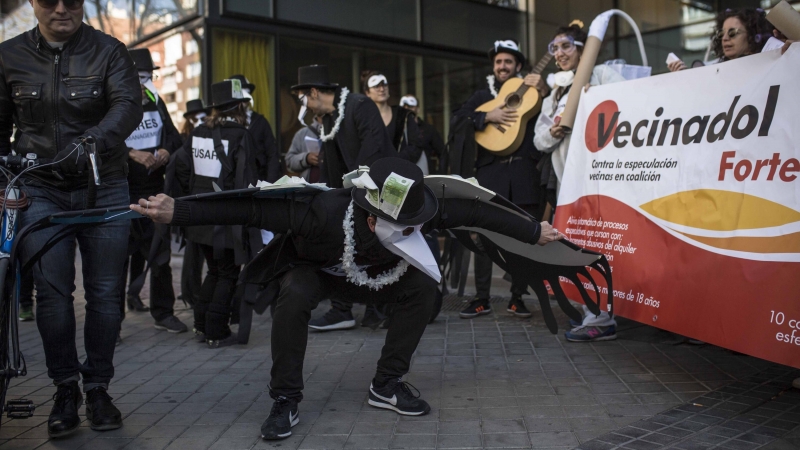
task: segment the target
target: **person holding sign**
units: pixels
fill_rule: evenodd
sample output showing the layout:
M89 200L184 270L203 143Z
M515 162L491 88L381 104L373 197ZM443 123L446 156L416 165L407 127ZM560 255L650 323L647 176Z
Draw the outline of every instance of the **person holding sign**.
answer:
M729 8L717 15L715 27L711 37L712 41L711 46L713 52L718 58L717 62L723 62L736 59L741 57L759 53L773 34L773 27L766 19L764 10L760 8L749 8L733 9ZM686 65L679 59L668 61L668 69L673 72L687 69Z
M128 148L129 163L128 184L131 199L144 198L164 192L165 169L171 154L181 147L182 139L172 121L166 106L153 85L153 71L159 68L154 66L149 49L133 49L129 51L138 72L142 95L143 120L125 142ZM131 225L128 246L128 252L121 284L124 289L127 272L130 267L130 285L125 301L131 311L150 311L157 329L178 333L187 331L187 327L174 314L173 306L175 301L169 257L157 264L151 266L150 289L150 309L143 304L139 295L143 281L145 265L149 255L155 232L155 224L145 219L133 219Z
M548 46L548 51L554 56L556 65L561 71L554 75L555 88L543 101L541 112L536 122L533 143L539 151L550 154L551 158L546 158L542 171L542 184L546 186L549 192L549 198L555 208L558 186L563 182L562 177L569 147L569 137L564 128L559 125L560 120L568 99L574 76L580 61L587 35L579 21L575 21L568 26L559 28ZM599 85L623 81L625 80L619 73L609 66L602 64L594 67L589 85Z
M243 95L240 81L234 79L212 84L212 113L192 133L174 159L176 180L182 191L191 194L213 193L217 188L224 190L245 188L257 182L256 166L254 162L256 148L247 126L247 115L249 99ZM202 285L198 300L194 307L194 328L197 340L206 343L212 349L237 343L236 337L229 328L231 305L241 265L251 260L261 246L261 239L258 230L244 229L240 226L188 226L185 233L187 241L199 244L208 266L208 271Z
M308 338L307 325L312 312L327 293L337 292L372 303L395 305L377 369L368 389L368 402L371 406L390 410L402 415L419 416L430 413L430 407L413 386L403 380L430 317L437 286L442 277L423 235L431 230L469 226L495 231L524 243L543 245L564 237L548 224L522 217L503 208L471 199L446 198L438 201L433 190L424 184L422 172L413 162L398 158L382 158L351 180L354 187L328 190L299 200L244 197L190 201L175 200L163 194L130 207L158 222L182 226L200 224L244 225L270 229L285 236L282 243L269 246L248 267L248 274L255 272L262 283L274 280L279 284L272 330L272 363L269 391L274 402L268 417L260 429L263 439L277 440L291 436L291 429L300 422L298 404L303 398L303 366Z
M557 198L557 191L561 183L572 181L562 180L570 139L564 128L559 125L562 113L566 105L575 72L580 61L583 47L588 35L582 29L582 25L576 21L569 26L559 28L547 49L555 56L556 65L562 70L554 75L555 88L549 96L544 99L541 112L535 126L536 131L533 141L536 147L544 153L549 153L551 157L546 159L542 172L542 183L548 190L548 196L555 206ZM568 341L583 342L610 340L616 339L616 322L605 310L598 315L593 314L584 305L584 318L582 323L571 321L572 330L566 333ZM602 64L593 69L590 85L599 85L623 81L623 77L609 66Z

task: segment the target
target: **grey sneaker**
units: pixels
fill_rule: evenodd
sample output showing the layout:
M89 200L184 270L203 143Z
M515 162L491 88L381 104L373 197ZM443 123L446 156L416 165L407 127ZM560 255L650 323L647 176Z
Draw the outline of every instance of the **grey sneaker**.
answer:
M176 317L173 315L166 318L155 323L154 327L159 330L163 330L167 331L171 333L180 333L188 331L188 327L183 323Z

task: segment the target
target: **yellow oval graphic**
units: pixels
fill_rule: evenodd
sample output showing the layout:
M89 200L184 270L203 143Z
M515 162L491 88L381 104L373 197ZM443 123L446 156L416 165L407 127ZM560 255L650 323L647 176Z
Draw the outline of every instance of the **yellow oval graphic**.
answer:
M719 190L702 189L680 192L651 201L640 206L645 211L654 216L672 223L695 228L713 231L728 231L774 227L800 221L800 212L780 204L749 194Z

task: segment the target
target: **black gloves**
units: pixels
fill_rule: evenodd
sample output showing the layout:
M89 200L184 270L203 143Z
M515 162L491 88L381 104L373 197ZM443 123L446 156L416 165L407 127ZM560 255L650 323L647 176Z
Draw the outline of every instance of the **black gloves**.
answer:
M97 140L90 137L82 136L77 138L56 155L54 161L56 170L65 176L75 176L84 174L87 170L91 170L87 141L95 141L95 160L99 170L101 164L101 160L100 156L102 144Z

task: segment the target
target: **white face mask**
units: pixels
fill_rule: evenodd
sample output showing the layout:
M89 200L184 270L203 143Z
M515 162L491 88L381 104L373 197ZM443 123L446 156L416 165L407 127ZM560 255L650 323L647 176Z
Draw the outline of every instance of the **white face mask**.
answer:
M148 90L151 92L156 99L157 104L158 94L157 90L153 82L152 77L153 77L152 73L144 71L138 71L139 76L140 84L144 86Z
M298 120L302 126L306 126L305 121L304 123L304 118L307 112L307 107L308 99L306 95L305 94L301 94L299 98L301 103L301 107L298 116Z
M206 117L206 113L202 112L200 112L191 119L190 120L194 127L198 127L202 120Z
M242 89L242 93L243 97L250 99L250 105L252 109L254 106L254 100L251 94L249 89Z
M422 225L411 227L397 224L384 220L379 217L376 222L375 233L382 245L391 252L401 257L415 267L428 275L438 283L441 281L441 273L434 257L430 249L421 232ZM414 231L405 236L404 233L409 228L413 228Z

